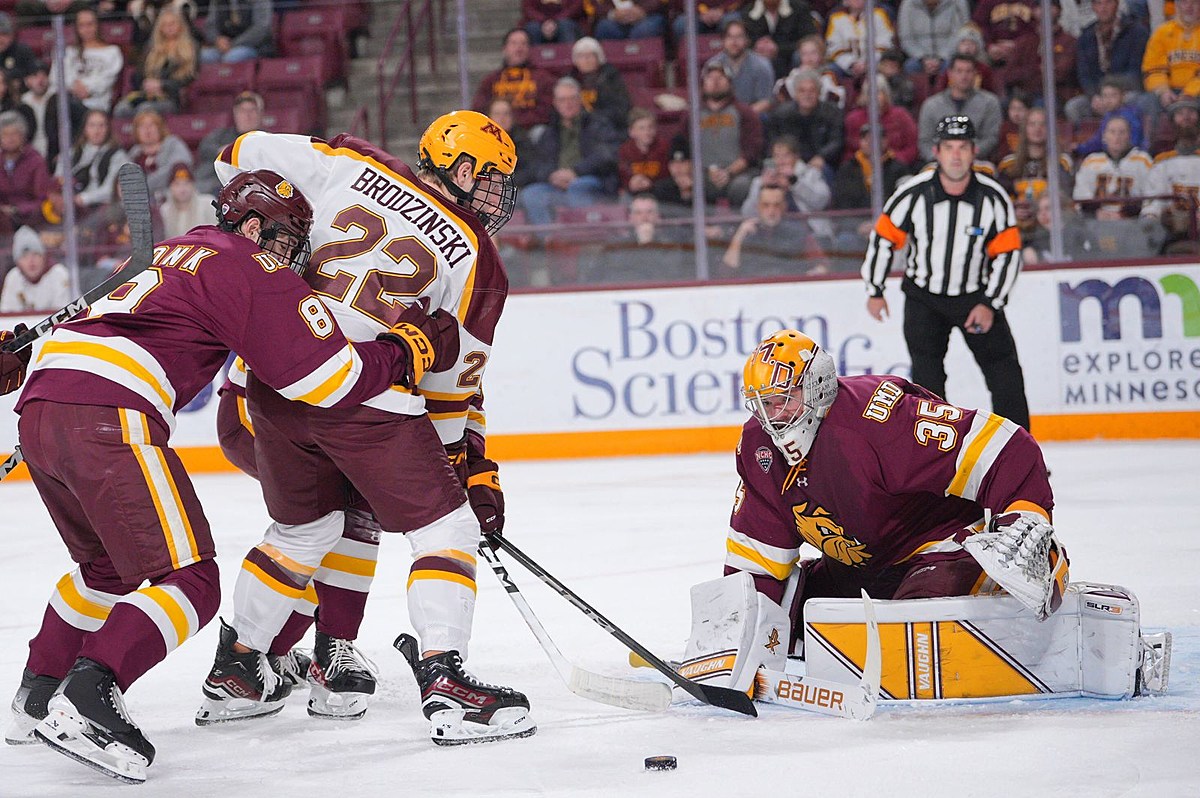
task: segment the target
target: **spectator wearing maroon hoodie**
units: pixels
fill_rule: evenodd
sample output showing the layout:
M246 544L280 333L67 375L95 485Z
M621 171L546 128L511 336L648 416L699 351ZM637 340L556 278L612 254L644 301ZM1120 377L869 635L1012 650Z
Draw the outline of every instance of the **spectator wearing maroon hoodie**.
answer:
M629 116L628 137L617 152L620 190L632 194L637 194L650 191L655 181L667 176L667 166L670 144L659 132L653 112L642 108L634 108Z
M586 12L583 0L522 0L522 25L533 44L560 43L572 43L579 37L581 25L586 21Z
M908 111L892 103L890 87L883 75L876 75L881 130L885 133L884 145L900 163L907 167L912 165L918 157L918 134L916 122ZM854 156L858 142L857 130L869 122L868 108L869 98L866 92L861 92L858 99L858 106L846 114L844 124L844 139L846 144L841 161L848 161Z
M54 187L45 159L27 143L28 131L26 119L18 111L8 111L0 114L0 221L0 225L7 223L14 230L26 224L36 228L44 223L42 208Z
M1042 13L1040 4L1033 7L1034 28L1022 33L1012 40L1012 51L1007 61L998 71L998 78L1005 94L1019 90L1035 98L1041 98L1043 90L1041 27ZM1076 65L1077 40L1064 30L1059 23L1061 9L1060 0L1051 0L1053 64L1056 93L1059 102L1065 102L1079 93Z
M517 124L528 129L549 122L552 105L554 78L545 70L529 65L530 37L522 28L515 28L508 31L504 37L502 55L502 67L486 75L481 82L472 101L472 108L483 113L493 99L506 99L512 104Z
M1015 46L1015 40L1022 35L1031 31L1036 35L1038 31L1038 24L1034 21L1033 8L1040 3L1035 0L981 0L974 8L972 19L979 28L986 46L986 55L993 65L1002 65L1011 60Z

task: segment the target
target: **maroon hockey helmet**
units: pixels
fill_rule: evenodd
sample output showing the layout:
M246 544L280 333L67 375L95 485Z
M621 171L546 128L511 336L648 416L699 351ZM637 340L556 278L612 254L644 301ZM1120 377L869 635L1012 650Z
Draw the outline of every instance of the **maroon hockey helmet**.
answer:
M298 274L303 274L312 253L308 237L314 220L311 204L293 184L274 171L263 169L239 173L220 190L215 203L219 228L230 231L236 230L251 214L263 219L258 243L265 250L277 256Z

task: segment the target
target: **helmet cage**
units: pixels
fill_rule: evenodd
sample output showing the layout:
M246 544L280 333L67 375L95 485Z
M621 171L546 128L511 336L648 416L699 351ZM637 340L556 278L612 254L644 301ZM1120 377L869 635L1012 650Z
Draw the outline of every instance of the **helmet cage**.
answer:
M312 209L306 198L293 186L270 169L239 173L222 188L214 202L219 228L229 231L237 231L247 219L254 217L260 219L261 225L256 243L265 251L276 257L297 274L303 275L311 256L311 246L308 236L312 223Z
M474 212L490 235L496 234L511 218L515 209L517 189L511 174L503 174L491 162L476 168L474 156L462 152L448 169L437 167L427 153L418 162L418 168L433 173L452 195L459 206L467 208ZM477 179L470 192L465 191L453 181L452 175L464 161L472 164L472 173Z
M742 391L745 405L784 454L790 464L795 465L807 456L812 447L821 422L833 405L838 388L836 367L831 356L807 337L796 331L785 330L765 340L751 356L745 368Z

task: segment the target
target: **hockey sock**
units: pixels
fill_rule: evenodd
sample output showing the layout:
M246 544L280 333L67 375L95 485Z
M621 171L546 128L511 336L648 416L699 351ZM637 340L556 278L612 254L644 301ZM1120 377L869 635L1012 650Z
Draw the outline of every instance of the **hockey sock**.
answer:
M122 584L110 559L106 555L94 561L82 564L74 571L65 575L59 580L49 601L38 634L31 640L27 667L35 674L63 678L74 663L88 634L101 628L108 617L114 604L124 595L133 591L133 586Z
M406 534L414 552L407 592L409 617L417 633L423 651L440 651L457 650L465 659L471 631L476 592L474 547L478 541L479 525L469 504L464 502L457 510L423 528Z
M214 560L202 560L154 580L152 585L130 593L117 601L107 619L98 631L87 636L79 655L104 664L113 671L118 685L123 691L213 618L220 603L219 571Z

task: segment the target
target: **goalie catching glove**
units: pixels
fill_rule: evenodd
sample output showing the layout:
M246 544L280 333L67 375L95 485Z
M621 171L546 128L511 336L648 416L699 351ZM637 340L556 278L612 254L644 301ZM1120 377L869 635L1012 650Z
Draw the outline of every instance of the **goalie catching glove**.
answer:
M422 299L406 307L389 330L377 336L377 340L388 340L400 346L408 354L403 373L392 383L415 391L424 373L445 371L457 361L459 352L458 321L453 315L439 308L431 314L426 314L427 300Z
M1046 620L1060 605L1068 584L1068 561L1065 550L1054 537L1054 530L1047 517L1039 512L1021 509L1009 511L991 518L985 531L969 536L963 543L964 548L976 559L988 576L1035 614L1038 620Z
M26 370L32 354L32 349L29 345L15 352L0 350L0 395L11 393L20 388L26 376ZM5 331L0 331L0 347L8 342L26 332L28 328L23 324L17 324L13 332Z

